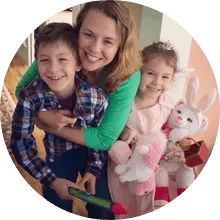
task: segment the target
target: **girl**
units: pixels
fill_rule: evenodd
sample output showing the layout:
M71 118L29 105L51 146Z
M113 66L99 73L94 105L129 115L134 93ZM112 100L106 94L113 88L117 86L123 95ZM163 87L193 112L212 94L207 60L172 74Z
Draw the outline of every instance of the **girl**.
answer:
M110 1L97 1L86 3L78 15L76 24L78 43L78 53L82 67L82 71L89 82L103 88L108 95L108 106L103 119L99 126L81 129L70 128L65 125L73 124L73 119L66 116L66 112L62 111L51 111L38 113L39 118L45 123L49 125L47 132L60 136L68 140L88 147L93 149L108 150L118 137L124 127L128 117L131 107L134 98L140 81L140 73L138 70L141 64L141 60L138 50L134 21L130 12L123 2L108 0ZM107 169L105 165L96 184L96 189L90 191L96 191L96 195L110 200L107 181ZM21 87L38 76L38 70L35 62L29 69L17 87L16 94L18 95ZM88 212L88 216L97 219L101 218L108 219L114 218L113 216L91 205L87 205ZM63 157L63 162L62 166L72 166L74 159L70 152L69 157L67 152L66 157ZM83 184L90 183L90 179L86 175L81 183ZM60 186L58 191L66 191L62 194L67 194L67 187ZM64 178L70 179L66 175ZM63 199L69 199L68 197Z
M145 47L142 52L142 56L143 64L141 72L141 82L133 106L133 110L138 112L142 117L145 127L144 135L153 134L160 130L162 126L167 120L171 110L174 106L174 101L168 97L165 93L169 88L177 68L177 55L170 43L158 42ZM139 197L131 193L128 183L120 183L118 178L114 171L115 165L111 161L109 168L109 187L113 201L118 201L128 208L128 215L123 218L134 217L147 212L150 211L150 207L152 192L150 195L146 195ZM128 137L129 129L125 128L122 137L124 141ZM127 124L135 123L131 113Z

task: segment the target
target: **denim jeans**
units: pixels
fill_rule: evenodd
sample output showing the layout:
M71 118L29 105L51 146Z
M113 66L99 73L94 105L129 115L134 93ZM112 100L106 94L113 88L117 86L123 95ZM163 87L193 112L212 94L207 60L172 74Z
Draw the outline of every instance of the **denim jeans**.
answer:
M58 177L67 179L71 181L76 182L78 172L83 176L86 170L87 160L87 152L86 148L80 148L78 149L73 149L66 152L58 158L55 162L51 163L52 162L47 162L47 164L56 175ZM59 197L54 190L47 186L43 186L43 195L45 199L57 206L69 212L72 212L72 200L64 200ZM100 176L96 182L96 192L95 196L106 199L111 201L111 199L108 187L107 168L107 163L103 168ZM114 214L109 211L94 205L88 204L87 203L86 208L88 212L88 217L98 219L114 219Z

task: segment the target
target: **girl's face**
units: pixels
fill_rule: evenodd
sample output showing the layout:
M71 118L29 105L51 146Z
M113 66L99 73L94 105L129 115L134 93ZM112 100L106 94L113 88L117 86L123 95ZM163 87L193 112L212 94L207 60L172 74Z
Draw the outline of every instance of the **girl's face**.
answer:
M162 95L169 87L171 83L174 73L174 68L168 64L166 60L162 57L155 57L143 65L142 76L142 77L139 89L142 95L147 97L152 98L158 99L160 95Z
M117 29L116 22L111 18L105 15L101 12L97 10L92 9L88 11L88 12L84 20L80 29L78 42L79 50L79 55L82 66L84 70L89 71L96 71L100 70L110 63L111 63L115 56L119 48L120 41L120 34Z
M74 83L75 71L79 71L80 67L77 62L76 55L69 46L61 41L59 41L49 44L40 44L39 49L37 55L37 62L41 78L57 96L62 97L66 97L72 94L74 87Z

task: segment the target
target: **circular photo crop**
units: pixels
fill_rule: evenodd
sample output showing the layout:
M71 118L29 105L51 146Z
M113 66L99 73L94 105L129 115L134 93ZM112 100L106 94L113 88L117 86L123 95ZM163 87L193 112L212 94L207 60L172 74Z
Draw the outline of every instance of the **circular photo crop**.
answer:
M8 68L2 88L0 109L1 125L5 144L13 162L18 170L31 187L51 203L68 212L93 219L125 219L143 215L157 210L165 206L183 194L195 182L210 156L216 139L219 120L219 95L213 71L205 55L194 38L172 19L164 14L149 7L131 2L109 0L89 2L66 9L47 19L30 34L17 51Z

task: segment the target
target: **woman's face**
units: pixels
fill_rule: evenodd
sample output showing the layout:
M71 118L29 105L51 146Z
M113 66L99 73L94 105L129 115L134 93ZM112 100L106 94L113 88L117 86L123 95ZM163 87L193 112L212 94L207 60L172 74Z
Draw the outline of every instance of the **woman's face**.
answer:
M101 12L97 10L91 9L87 14L84 20L80 29L78 43L79 49L79 53L81 64L83 69L87 71L96 71L100 70L110 63L111 63L115 56L118 50L120 42L120 34L117 29L116 22L111 18L105 15Z

